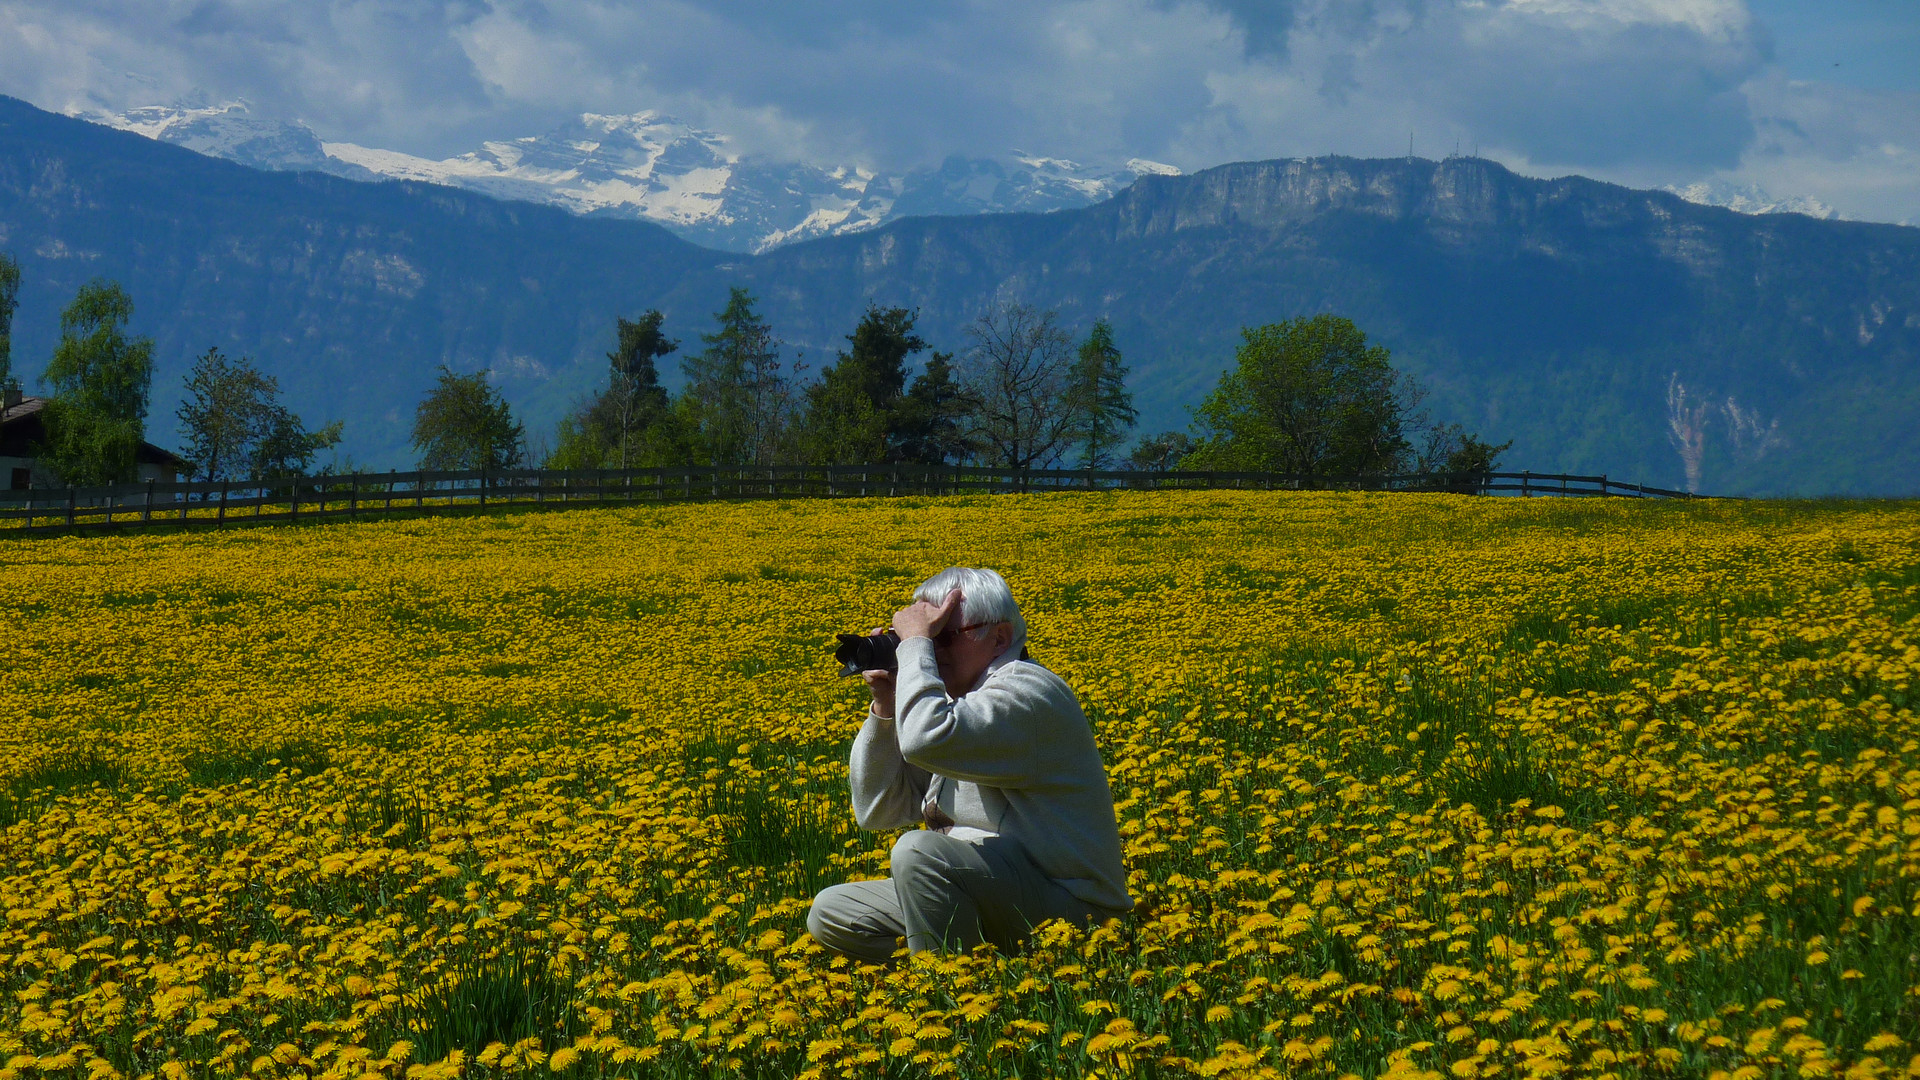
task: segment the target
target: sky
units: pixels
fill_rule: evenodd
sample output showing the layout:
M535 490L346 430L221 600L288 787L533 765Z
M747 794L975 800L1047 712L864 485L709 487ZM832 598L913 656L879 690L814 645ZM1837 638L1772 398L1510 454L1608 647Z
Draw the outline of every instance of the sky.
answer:
M1230 161L1329 154L1432 157L1476 152L1533 175L1581 174L1642 187L1715 180L1824 201L1850 218L1920 223L1920 0L843 0L837 3L749 0L0 0L0 92L65 112L246 100L256 115L305 122L324 138L438 158L557 127L578 113L660 111L728 134L745 154L892 170L935 164L950 154L993 156L1016 150L1104 165L1141 157L1193 170Z

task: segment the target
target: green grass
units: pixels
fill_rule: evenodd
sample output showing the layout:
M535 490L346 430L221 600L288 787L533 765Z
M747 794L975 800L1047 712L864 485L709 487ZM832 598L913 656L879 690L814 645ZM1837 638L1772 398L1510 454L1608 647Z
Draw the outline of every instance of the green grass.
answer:
M433 1062L458 1049L471 1058L494 1041L509 1045L535 1038L546 1053L568 1044L586 1027L565 980L555 977L546 957L526 949L490 957L464 956L456 959L439 987L404 1001L388 1015L384 1036L368 1042L383 1047L403 1038L415 1044L412 1060Z
M305 775L314 776L326 771L331 761L326 748L304 741L292 741L267 747L207 749L190 753L180 761L191 784L200 787L218 786L245 780L258 780L296 769Z
M0 827L10 826L33 816L55 799L71 793L99 789L117 791L126 780L125 764L96 750L90 749L44 761L8 782L0 791Z

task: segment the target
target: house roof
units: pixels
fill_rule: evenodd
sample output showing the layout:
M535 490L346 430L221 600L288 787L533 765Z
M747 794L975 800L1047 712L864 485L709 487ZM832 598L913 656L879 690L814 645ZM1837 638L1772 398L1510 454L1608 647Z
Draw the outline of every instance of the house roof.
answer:
M36 456L33 447L45 439L43 412L48 401L41 397L25 397L22 401L0 413L0 456L28 458ZM179 470L184 470L188 463L172 452L144 440L136 451L136 463L164 465Z
M25 397L21 402L4 410L4 414L0 416L0 424L10 424L17 420L35 415L42 411L47 403L46 399L39 397Z

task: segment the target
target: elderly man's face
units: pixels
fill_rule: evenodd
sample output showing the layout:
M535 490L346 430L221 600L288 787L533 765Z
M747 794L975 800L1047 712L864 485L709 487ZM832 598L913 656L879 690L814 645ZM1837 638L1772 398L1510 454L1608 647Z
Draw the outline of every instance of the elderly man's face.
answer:
M1013 624L1004 622L991 625L991 630L983 634L980 628L962 630L957 627L934 637L934 653L939 672L949 695L958 698L973 689L994 659L1012 645Z

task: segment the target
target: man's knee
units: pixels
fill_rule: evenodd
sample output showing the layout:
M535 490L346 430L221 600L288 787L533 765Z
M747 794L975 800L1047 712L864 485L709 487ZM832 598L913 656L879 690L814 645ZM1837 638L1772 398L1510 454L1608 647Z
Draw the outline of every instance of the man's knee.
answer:
M838 885L823 890L815 896L806 920L809 934L823 946L868 962L882 962L892 953L900 928L892 925L883 912L876 912L869 896L862 895L861 885Z
M836 913L831 895L832 889L828 889L816 894L807 915L806 925L809 933L816 941L830 945L841 939L843 928L834 916Z
M890 850L890 867L892 876L896 879L932 876L947 878L951 863L945 850L949 844L965 843L933 830L915 830L903 834Z

